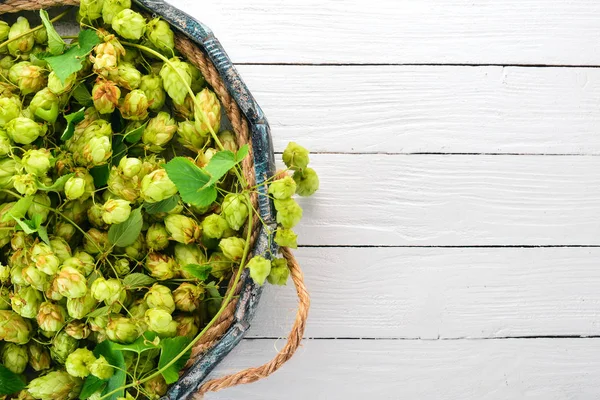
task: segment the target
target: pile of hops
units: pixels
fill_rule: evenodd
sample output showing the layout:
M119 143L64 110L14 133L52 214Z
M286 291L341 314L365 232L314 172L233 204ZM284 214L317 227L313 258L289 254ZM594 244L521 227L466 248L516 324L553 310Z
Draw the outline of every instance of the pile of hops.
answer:
M158 18L149 20L131 8L130 0L84 0L78 13L82 29L78 38L67 45L48 22L38 29L22 16L11 25L0 20L0 246L3 252L0 267L0 393L21 399L128 398L159 398L175 378L169 368L181 368L186 359L166 368L159 363L164 351L185 350L221 307L228 281L244 261L256 283L286 284L289 272L285 259L257 256L245 260L249 245L243 229L254 211L247 201L250 190L239 176L239 158L244 156L232 131L221 130L221 105L197 68L177 55L171 26ZM292 142L282 156L287 168L268 188L276 208L279 227L272 237L281 246L296 247L294 228L303 212L291 195L311 195L319 188L318 176L308 165L308 151ZM171 159L184 159L194 173L210 175L212 158L235 158L236 165L213 182L215 199L207 204L186 201L186 193L167 165Z

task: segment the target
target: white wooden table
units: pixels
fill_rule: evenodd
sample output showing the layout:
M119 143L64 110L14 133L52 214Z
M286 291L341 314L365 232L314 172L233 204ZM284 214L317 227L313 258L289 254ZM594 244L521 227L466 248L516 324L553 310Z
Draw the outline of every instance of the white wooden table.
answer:
M267 380L211 395L207 399L303 400L316 399L552 400L600 398L600 68L600 3L596 0L222 0L218 1L170 0L210 26L225 47L270 120L278 153L293 139L313 150L312 162L321 176L321 189L314 198L302 201L306 216L299 231L302 248L297 251L314 301L303 347L289 364ZM285 288L268 287L248 338L223 362L216 375L267 362L282 347L296 310L292 285Z

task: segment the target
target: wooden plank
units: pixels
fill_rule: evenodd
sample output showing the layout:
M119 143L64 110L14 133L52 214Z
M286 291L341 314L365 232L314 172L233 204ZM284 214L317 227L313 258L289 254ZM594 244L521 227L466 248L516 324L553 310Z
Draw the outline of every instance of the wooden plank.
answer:
M270 63L415 63L574 64L600 64L600 27L597 17L600 13L600 4L594 0L579 0L544 2L533 0L474 1L470 0L416 0L332 1L306 0L284 1L258 0L247 2L224 0L216 2L198 2L194 0L169 0L170 3L188 12L210 26L235 62Z
M451 245L461 246L484 245L600 245L600 156L475 156L405 155L358 155L328 154L311 156L311 164L321 175L321 189L314 197L300 199L306 217L297 228L302 245L391 245L428 246Z
M306 284L313 299L305 337L330 338L423 338L430 339L483 338L574 335L591 336L600 334L600 267L600 248L320 248L302 248L295 253L305 273ZM297 299L291 282L285 287L267 286L248 337L286 338L295 316Z
M268 379L249 385L243 385L206 396L210 399L278 400L282 398L293 400L367 399L390 400L406 399L465 400L497 400L516 399L539 400L596 400L600 391L600 339L541 339L528 340L389 341L385 340L373 341L323 340L307 341L290 362ZM237 371L248 366L256 366L272 357L283 344L277 340L245 340L218 368L215 375Z
M402 153L429 152L456 153L553 153L600 154L600 136L597 129L600 124L600 69L578 68L454 67L401 66L365 67L239 66L239 70L264 110L272 126L276 150L282 151L289 141L299 141L315 152Z

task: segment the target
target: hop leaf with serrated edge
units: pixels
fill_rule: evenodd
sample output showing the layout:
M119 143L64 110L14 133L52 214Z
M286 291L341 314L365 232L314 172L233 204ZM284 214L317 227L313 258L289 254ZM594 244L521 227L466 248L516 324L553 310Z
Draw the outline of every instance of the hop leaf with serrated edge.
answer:
M319 179L317 174L315 170L311 168L306 168L302 170L295 171L293 175L293 179L296 183L296 193L301 196L310 196L316 192L319 188Z
M307 167L309 160L309 154L308 150L294 142L290 142L284 151L282 157L285 164L289 168L293 170L301 170Z
M271 262L263 257L261 256L255 256L247 263L246 267L250 270L250 275L255 283L262 286L269 275L271 270Z
M169 97L173 100L175 104L179 105L183 104L188 93L187 86L191 85L192 80L191 67L188 63L182 61L178 58L171 58L168 63L165 63L160 71L160 76L163 81L163 86Z
M247 220L249 211L245 201L244 195L240 194L228 194L224 199L221 207L222 213L230 227L235 230L239 230Z
M85 348L79 348L72 353L68 355L65 364L65 368L68 374L75 377L83 378L87 377L90 373L89 368L88 370L89 365L96 361L96 358L93 353L89 350Z
M131 40L138 40L143 36L146 31L146 20L142 15L130 9L124 9L114 16L111 22L113 30L123 38Z
M279 228L275 232L275 243L280 246L284 247L297 248L297 236L291 229Z
M43 400L60 399L69 400L77 398L83 384L83 381L79 378L71 376L65 371L57 370L40 377L34 379L29 383L27 391L35 398Z
M175 262L172 258L165 254L155 252L151 252L148 256L144 265L145 269L149 272L151 276L159 280L166 280L171 279L175 277Z
M303 213L302 209L297 202L293 199L278 200L276 199L274 203L277 213L277 222L285 228L290 229L292 228L301 220Z

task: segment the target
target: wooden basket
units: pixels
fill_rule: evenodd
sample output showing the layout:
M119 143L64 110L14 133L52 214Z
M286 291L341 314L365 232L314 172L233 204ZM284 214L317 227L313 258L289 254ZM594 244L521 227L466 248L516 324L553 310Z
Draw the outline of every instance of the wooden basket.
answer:
M160 16L174 27L177 50L190 62L199 68L206 80L218 97L237 137L239 145L248 144L251 156L246 159L242 165L245 177L251 186L257 185L259 192L252 200L266 226L259 222L259 217L255 216L252 253L269 258L271 254L277 254L278 249L269 236L276 228L274 207L266 194L265 181L275 173L275 162L269 125L261 109L238 74L234 66L219 42L207 27L190 16L160 0L132 0L135 5L152 14ZM234 290L235 299L231 301L218 320L195 345L190 359L178 382L171 386L163 399L176 400L191 398L202 398L204 393L259 380L271 374L289 360L301 343L305 327L310 301L303 279L303 275L289 248L280 248L281 253L287 260L299 300L299 305L295 322L286 344L273 360L261 366L205 382L208 375L225 356L239 343L249 328L262 292L262 287L256 285L245 270L237 287L231 287L232 281L228 290ZM63 6L77 6L80 0L0 0L0 15Z

